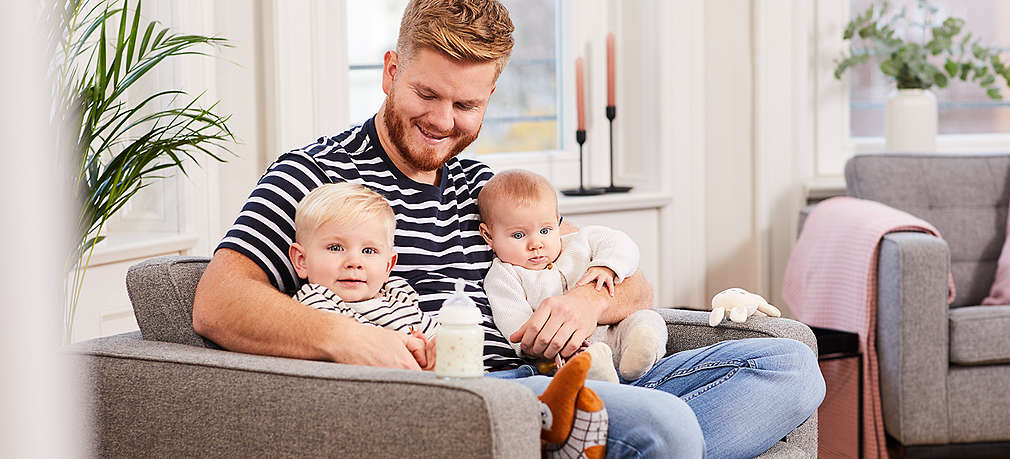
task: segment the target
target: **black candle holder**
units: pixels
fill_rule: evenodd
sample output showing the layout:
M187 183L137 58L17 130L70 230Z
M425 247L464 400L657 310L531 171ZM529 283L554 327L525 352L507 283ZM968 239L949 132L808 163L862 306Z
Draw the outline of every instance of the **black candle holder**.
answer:
M610 137L610 184L608 187L602 188L605 193L621 193L630 191L633 187L629 186L615 186L614 181L614 162L613 133L613 121L616 116L616 107L612 105L606 107L606 116L609 121Z
M584 196L599 195L605 193L605 188L599 188L585 187L583 179L583 145L586 139L586 131L582 129L576 131L576 140L579 145L579 187L574 189L568 189L560 191L567 196Z

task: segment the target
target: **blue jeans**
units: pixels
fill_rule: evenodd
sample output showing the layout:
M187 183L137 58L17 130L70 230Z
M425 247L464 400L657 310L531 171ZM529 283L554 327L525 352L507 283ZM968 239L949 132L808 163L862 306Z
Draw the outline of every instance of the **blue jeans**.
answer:
M753 457L762 453L806 420L820 404L824 396L824 383L815 356L809 347L796 340L777 338L754 338L718 343L711 346L670 355L661 360L643 377L620 385L596 381L586 382L603 400L609 416L607 458L669 457L684 458L708 457L712 459ZM533 366L524 366L517 369L491 373L491 377L510 378L540 395L551 379L537 374Z

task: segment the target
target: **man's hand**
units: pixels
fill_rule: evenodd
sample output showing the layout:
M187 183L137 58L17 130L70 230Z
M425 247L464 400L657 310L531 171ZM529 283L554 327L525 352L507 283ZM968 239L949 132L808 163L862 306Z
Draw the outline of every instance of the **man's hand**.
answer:
M521 343L522 352L530 356L552 359L560 353L562 357L570 357L595 330L599 316L607 306L607 299L589 285L570 290L565 295L550 297L544 300L530 318L514 333L509 338L510 342Z
M361 325L355 331L355 336L352 342L356 343L354 351L338 360L342 363L360 365L419 370L427 363L425 352L425 342L413 336L380 327Z
M594 283L597 291L599 291L605 286L611 297L615 296L615 282L616 274L612 269L602 266L595 266L587 269L582 278L575 284L579 286Z

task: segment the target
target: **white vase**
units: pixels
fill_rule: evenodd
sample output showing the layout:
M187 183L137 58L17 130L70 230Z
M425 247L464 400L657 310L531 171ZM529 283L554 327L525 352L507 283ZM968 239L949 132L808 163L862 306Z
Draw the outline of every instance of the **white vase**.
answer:
M931 91L922 89L899 89L888 98L885 107L885 126L886 152L936 152L936 139L938 122L936 98Z

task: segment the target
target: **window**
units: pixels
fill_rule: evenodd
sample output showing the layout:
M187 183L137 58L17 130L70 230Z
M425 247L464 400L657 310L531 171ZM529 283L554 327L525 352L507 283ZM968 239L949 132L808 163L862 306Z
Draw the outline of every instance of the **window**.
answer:
M560 150L561 106L560 63L560 0L502 0L508 8L515 28L515 46L509 63L500 77L486 114L480 136L467 150L478 155L496 153ZM394 49L401 17L407 0L347 1L348 33L349 92L348 97L350 121L358 124L373 115L385 98L381 88L382 57L386 50Z
M1010 91L1003 87L1003 100L991 100L978 85L954 79L947 88L933 88L938 101L939 125L939 134L982 134L1010 132ZM850 124L852 137L882 137L884 128L884 103L894 86L876 67L877 63L871 63L847 70L846 77L850 84ZM1010 3L1003 0L974 0L970 1L932 0L931 3L939 8L938 17L932 18L936 23L949 16L963 18L966 23L965 28L985 44L1004 48L1008 53L1003 55L1004 62L1010 63L1010 30L1006 26L1010 21ZM916 4L918 0L891 0L891 8L907 7L909 15L919 14ZM880 4L880 0L851 0L851 16L861 13L872 3Z

